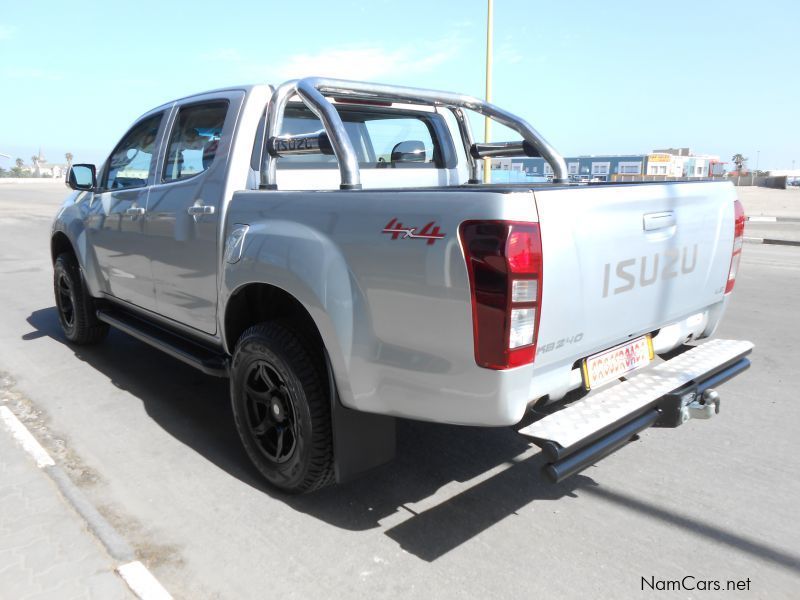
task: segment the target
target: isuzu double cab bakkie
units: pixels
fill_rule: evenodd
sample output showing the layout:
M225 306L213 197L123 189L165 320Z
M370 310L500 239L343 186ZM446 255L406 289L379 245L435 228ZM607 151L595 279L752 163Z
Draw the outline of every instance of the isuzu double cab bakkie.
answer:
M269 482L287 492L311 491L351 477L394 456L396 417L491 427L514 426L547 454L546 474L558 482L622 446L648 426L676 427L692 417L709 418L720 408L715 386L747 368L751 342L717 339L696 343L714 334L734 286L743 241L744 215L731 184L718 182L570 183L563 158L526 121L481 100L452 93L310 77L277 86L258 85L217 90L163 104L140 117L101 166L74 164L67 178L73 191L54 219L51 241L57 309L65 336L76 345L99 342L112 325L213 376L228 377L235 424L250 459ZM489 184L479 182L481 161L498 156L542 156L554 170L551 183ZM521 135L518 142L474 143L466 111L489 117Z

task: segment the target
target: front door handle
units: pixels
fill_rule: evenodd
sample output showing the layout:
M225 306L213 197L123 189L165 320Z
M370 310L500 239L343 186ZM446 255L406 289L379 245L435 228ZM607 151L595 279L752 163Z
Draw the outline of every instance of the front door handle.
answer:
M209 206L205 205L195 204L187 209L188 214L194 216L209 215L214 214L215 210L215 206Z
M646 231L651 231L674 226L676 223L674 212L670 211L665 212L651 213L643 215L643 229Z
M145 214L146 210L145 208L141 207L131 207L127 209L126 208L125 214L129 216L140 216Z

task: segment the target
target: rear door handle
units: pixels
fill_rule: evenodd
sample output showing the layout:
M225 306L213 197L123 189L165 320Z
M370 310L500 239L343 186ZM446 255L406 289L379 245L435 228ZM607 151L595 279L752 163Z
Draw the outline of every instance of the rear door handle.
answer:
M144 207L131 207L127 209L126 208L125 214L129 216L140 216L145 214L146 210Z
M674 212L670 211L665 212L651 213L643 215L643 229L646 231L651 231L674 226L676 223Z
M215 210L215 206L211 206L195 204L187 209L188 214L194 216L209 215L214 214Z

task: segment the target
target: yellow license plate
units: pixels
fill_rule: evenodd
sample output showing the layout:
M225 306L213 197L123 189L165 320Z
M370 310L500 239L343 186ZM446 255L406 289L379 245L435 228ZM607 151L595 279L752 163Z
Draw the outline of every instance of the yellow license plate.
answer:
M582 367L584 384L587 390L598 387L615 380L633 371L649 365L654 356L651 338L648 334L639 338L584 359Z

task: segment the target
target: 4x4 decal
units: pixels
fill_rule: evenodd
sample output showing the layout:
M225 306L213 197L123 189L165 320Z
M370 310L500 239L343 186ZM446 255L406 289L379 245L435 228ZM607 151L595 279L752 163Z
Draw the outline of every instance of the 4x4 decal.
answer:
M441 232L439 226L433 221L428 223L417 233L417 227L406 227L395 218L393 218L387 224L381 232L391 234L393 240L399 239L426 239L428 245L433 245L437 240L445 237L445 234Z

